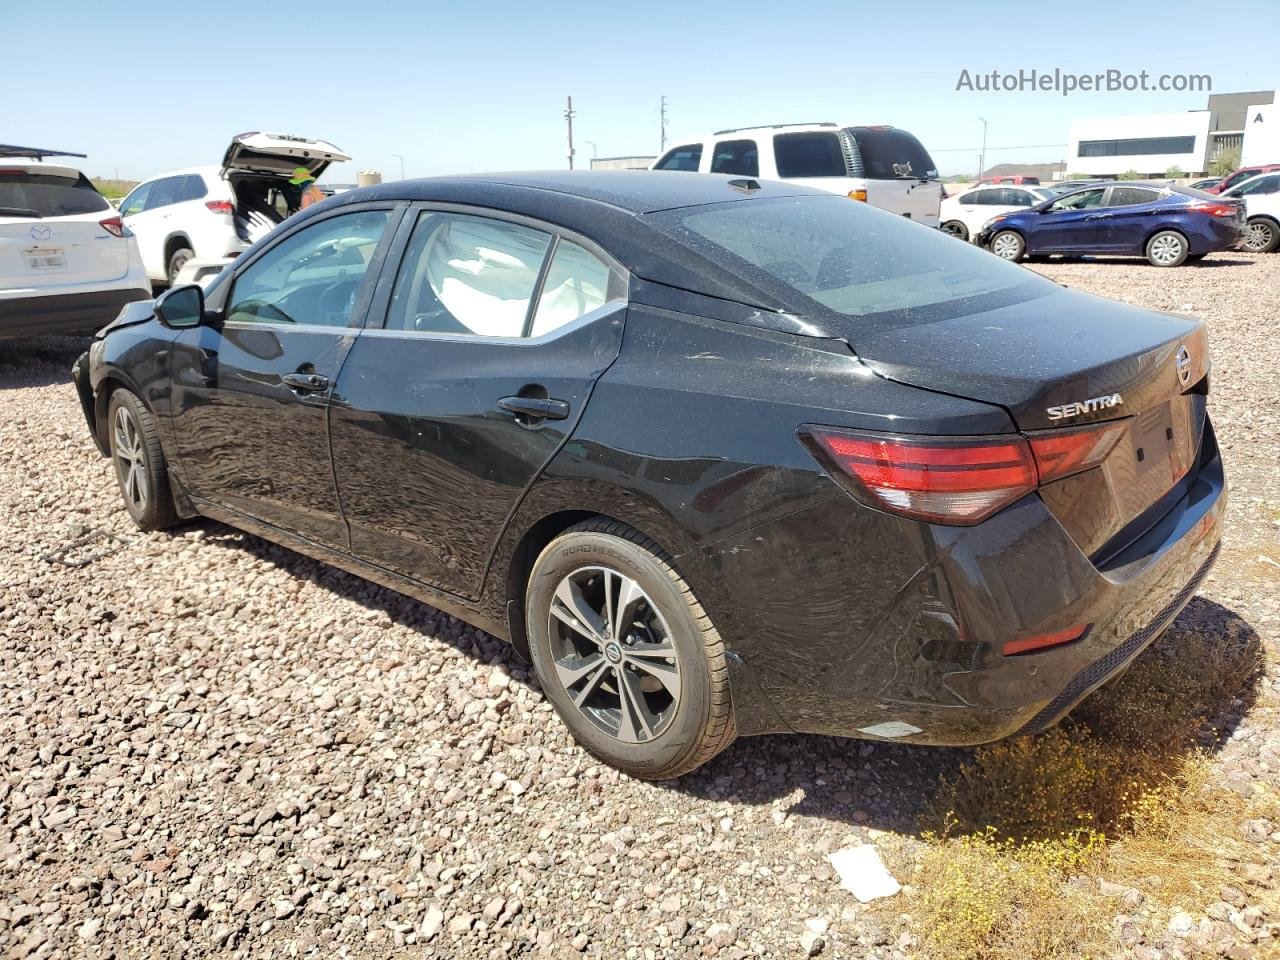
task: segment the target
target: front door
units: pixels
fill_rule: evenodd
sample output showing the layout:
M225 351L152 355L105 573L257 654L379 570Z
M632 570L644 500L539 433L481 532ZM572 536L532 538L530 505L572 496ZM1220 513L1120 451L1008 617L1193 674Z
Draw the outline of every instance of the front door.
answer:
M355 556L465 598L478 596L492 550L518 499L576 426L594 382L615 359L620 349L625 308L625 275L591 244L524 223L461 212L422 210L406 240L394 283L384 279L367 328L355 342L339 378L330 417L334 470Z
M333 482L326 425L334 386L366 311L373 280L390 237L388 225L394 211L384 206L333 213L286 234L242 267L211 295L210 307L220 313L221 323L188 330L177 338L172 364L174 430L182 477L190 494L342 550L348 541Z
M1029 253L1073 252L1094 250L1103 240L1104 227L1099 218L1099 211L1105 188L1097 188L1079 191L1060 198L1039 214L1035 229L1029 233L1027 245Z

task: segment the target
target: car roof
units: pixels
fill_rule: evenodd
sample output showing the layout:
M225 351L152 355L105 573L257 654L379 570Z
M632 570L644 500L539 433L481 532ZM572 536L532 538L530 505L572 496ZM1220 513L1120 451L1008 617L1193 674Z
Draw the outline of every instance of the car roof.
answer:
M163 172L147 178L138 183L141 184L177 176L197 174L210 177L214 180L220 179L220 166L213 164L188 167Z
M508 204L521 201L535 202L550 194L593 205L605 205L637 216L662 210L763 197L826 195L822 190L749 177L676 171L614 170L566 170L460 175L391 182L352 191L344 196L375 199L426 200L465 202L523 212ZM458 201L464 194L472 199Z

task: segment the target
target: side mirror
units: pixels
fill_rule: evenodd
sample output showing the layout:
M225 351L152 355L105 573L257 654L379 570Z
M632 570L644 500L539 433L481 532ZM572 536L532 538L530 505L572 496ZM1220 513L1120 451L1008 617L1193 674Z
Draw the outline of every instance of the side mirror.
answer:
M198 326L204 320L204 293L202 287L192 284L169 289L155 301L154 313L163 324L171 328L180 329Z

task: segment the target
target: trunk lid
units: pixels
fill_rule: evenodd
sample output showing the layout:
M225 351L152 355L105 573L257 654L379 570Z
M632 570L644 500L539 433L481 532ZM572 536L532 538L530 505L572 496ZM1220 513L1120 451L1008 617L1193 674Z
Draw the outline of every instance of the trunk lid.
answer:
M1145 530L1141 518L1159 519L1159 503L1172 496L1188 477L1198 457L1203 434L1209 360L1206 330L1198 320L1134 308L1079 292L1067 291L967 316L858 336L856 349L863 362L883 377L929 390L1000 405L1008 410L1018 429L1025 432L1078 427L1103 421L1126 420L1128 428L1101 467L1042 486L1040 495L1085 553L1097 559L1111 554Z
M332 162L346 162L352 159L332 143L284 134L250 132L234 136L223 158L222 173L224 177L233 172L273 174L291 176L295 167L305 166L317 180Z

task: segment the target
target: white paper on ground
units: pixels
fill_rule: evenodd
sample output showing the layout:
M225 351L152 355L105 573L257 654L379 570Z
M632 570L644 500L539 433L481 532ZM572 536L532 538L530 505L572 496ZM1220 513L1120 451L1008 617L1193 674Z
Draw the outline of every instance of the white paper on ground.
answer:
M839 850L829 855L829 859L841 881L841 886L852 893L862 903L897 894L902 888L885 867L873 845L865 844Z

